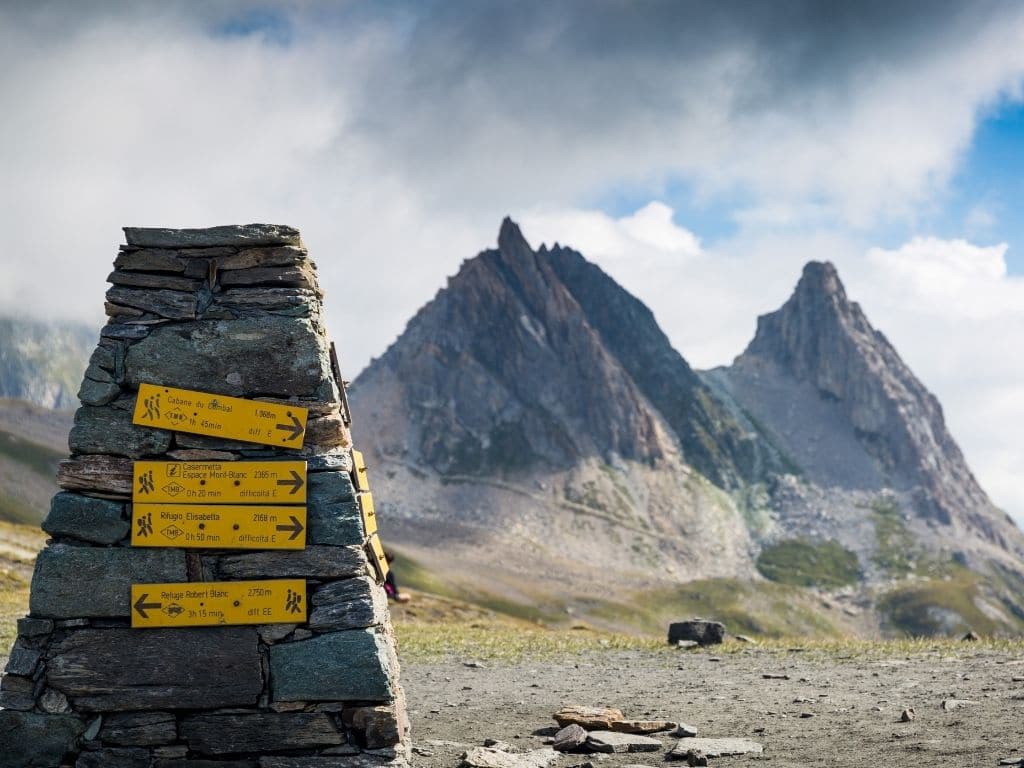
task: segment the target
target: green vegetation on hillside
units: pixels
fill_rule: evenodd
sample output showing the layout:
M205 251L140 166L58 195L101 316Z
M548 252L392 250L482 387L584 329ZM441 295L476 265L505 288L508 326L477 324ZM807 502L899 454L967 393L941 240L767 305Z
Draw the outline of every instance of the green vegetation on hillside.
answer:
M895 500L883 496L872 502L870 506L876 534L876 549L871 561L886 574L897 577L906 575L914 571L916 563L916 549L914 541L902 518L901 510Z
M856 583L862 578L857 556L834 541L813 542L801 539L791 539L777 542L763 548L757 560L757 567L761 574L772 581L797 586L834 588Z
M957 566L953 574L944 578L907 582L885 594L878 600L878 608L888 628L910 637L924 637L960 634L972 630L983 635L990 635L1005 627L979 609L975 601L979 594L979 575Z

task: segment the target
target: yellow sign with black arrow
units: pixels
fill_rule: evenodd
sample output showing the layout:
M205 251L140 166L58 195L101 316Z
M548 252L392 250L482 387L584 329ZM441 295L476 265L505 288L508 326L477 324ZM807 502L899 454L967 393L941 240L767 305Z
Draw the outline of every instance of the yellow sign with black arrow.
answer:
M302 448L309 409L297 406L258 401L143 383L140 387L133 415L133 424L217 437L233 440L290 448Z
M302 506L269 506L168 504L132 504L132 547L224 548L231 549L304 549L306 542L306 508Z
M306 500L307 466L305 461L241 461L219 462L157 461L137 461L133 463L134 479L132 499L137 503L253 503L304 504Z
M206 626L305 622L307 613L306 581L299 579L257 581L136 584L131 586L131 627L136 628Z

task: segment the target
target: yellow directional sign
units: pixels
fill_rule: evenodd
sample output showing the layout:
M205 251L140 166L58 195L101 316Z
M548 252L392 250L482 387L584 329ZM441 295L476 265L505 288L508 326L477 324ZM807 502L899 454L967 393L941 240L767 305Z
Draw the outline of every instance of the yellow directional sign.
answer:
M141 383L133 416L133 424L283 447L298 448L302 447L308 413L306 408L205 393Z
M258 503L303 504L306 500L306 461L233 461L229 462L135 461L134 468L133 501L147 503L159 502L194 503Z
M132 506L132 528L131 545L137 547L222 548L237 549L303 549L306 542L306 509L302 506L264 506L173 504L136 504Z
M359 450L352 449L353 467L352 475L353 483L357 491L370 491L366 467L363 454Z
M364 526L365 534L369 536L377 532L377 524L373 499L372 494L368 492L358 494L358 501Z
M378 534L373 534L366 543L366 549L367 555L372 565L378 576L378 580L383 582L389 571L389 565Z
M300 579L279 580L224 582L200 582L157 584L135 584L131 586L131 627L136 628L201 626L283 623L303 623L307 619L306 582Z

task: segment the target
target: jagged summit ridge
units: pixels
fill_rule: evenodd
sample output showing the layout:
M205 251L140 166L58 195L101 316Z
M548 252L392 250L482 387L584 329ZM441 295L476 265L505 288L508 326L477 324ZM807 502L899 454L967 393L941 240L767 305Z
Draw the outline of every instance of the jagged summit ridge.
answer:
M395 379L414 426L403 441L412 455L445 474L519 471L538 466L569 467L590 456L654 463L677 454L722 487L733 487L774 466L774 454L738 425L668 341L649 309L576 251L558 246L533 251L516 222L506 217L498 234L498 245L465 262L443 291L413 318L402 337L356 381L356 389L379 386L385 378Z
M1003 544L1004 516L997 512L971 472L957 444L947 430L939 402L914 375L885 336L873 327L857 302L850 301L835 267L828 262L807 263L792 295L779 310L759 317L755 337L731 368L711 373L772 435L773 440L791 454L815 483L869 491L887 488L914 493L917 511L943 524L964 524Z

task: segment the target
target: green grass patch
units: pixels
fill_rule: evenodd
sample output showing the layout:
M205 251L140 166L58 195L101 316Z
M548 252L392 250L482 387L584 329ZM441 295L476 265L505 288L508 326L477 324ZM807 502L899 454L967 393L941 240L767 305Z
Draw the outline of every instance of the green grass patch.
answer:
M772 581L796 586L833 588L857 583L862 576L856 555L834 541L813 542L801 539L790 539L771 544L762 549L756 564L761 574Z
M402 662L423 663L453 659L510 662L531 659L572 658L586 652L620 650L662 651L668 649L664 641L622 634L597 632L584 628L568 630L551 630L515 623L454 623L445 622L434 624L415 624L395 625Z
M956 567L953 575L945 578L908 582L885 594L878 600L878 608L888 629L893 630L910 637L927 637L959 635L971 630L983 635L991 635L1006 628L980 610L974 601L979 592L979 576L965 569Z
M0 454L5 455L36 473L49 477L53 477L57 471L58 463L64 456L49 448L29 441L0 429Z
M722 621L730 633L766 637L779 637L792 635L833 636L838 633L836 627L804 598L799 588L775 583L720 578L694 581L672 587L635 593L628 602L587 600L578 601L580 614L591 616L597 621L619 627L625 627L654 636L664 637L669 623L695 617Z
M912 536L906 527L899 506L892 498L880 497L872 502L870 506L876 537L876 550L872 557L872 562L882 571L891 576L905 576L915 570L917 559L917 550Z

